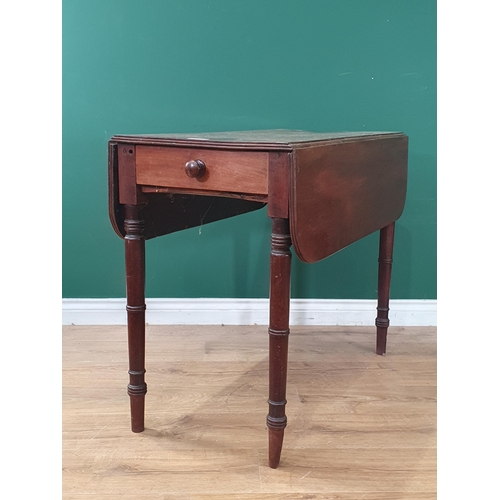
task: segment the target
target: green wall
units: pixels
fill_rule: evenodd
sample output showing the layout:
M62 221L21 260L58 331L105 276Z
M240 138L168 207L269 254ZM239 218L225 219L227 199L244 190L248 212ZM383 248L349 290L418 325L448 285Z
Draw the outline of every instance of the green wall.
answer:
M113 134L192 132L284 128L317 131L403 130L410 138L409 179L407 206L396 227L392 298L436 298L436 2L432 0L252 0L63 0L63 296L67 298L90 297L124 297L125 288L123 243L112 230L107 213L107 142ZM147 242L147 297L268 297L269 221L264 210L159 238ZM293 260L292 296L307 298L376 298L378 237L375 233L320 263L309 265Z

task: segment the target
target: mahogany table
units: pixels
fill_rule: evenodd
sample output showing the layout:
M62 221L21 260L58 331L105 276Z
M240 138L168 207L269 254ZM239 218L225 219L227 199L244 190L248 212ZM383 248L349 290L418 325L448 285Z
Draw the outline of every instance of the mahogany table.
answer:
M371 233L380 230L376 354L385 354L388 325L389 294L395 221L400 217L405 203L407 178L408 137L402 133L382 132L313 133L298 131L272 130L199 134L145 135L116 135L109 141L109 213L112 225L125 244L129 361L131 422L133 432L144 431L145 369L145 240L259 209L267 204L267 212L272 221L270 269L269 370L269 412L267 418L269 441L269 467L276 468L279 462L287 419L285 413L290 291L291 245L302 262L313 263L323 259Z

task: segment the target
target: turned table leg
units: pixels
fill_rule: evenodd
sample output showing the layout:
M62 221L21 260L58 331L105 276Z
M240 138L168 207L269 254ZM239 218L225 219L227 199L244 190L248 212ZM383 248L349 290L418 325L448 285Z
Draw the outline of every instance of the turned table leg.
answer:
M267 421L269 440L269 467L277 468L280 458L287 418L285 414L287 365L289 328L290 284L291 254L290 250L291 242L288 219L272 218L272 226L270 268L270 310L269 333L269 413L267 417Z
M144 293L145 279L145 253L144 222L141 218L139 206L126 205L124 225L125 231L125 251L126 273L128 334L129 364L129 382L127 390L130 397L131 419L132 432L142 432L144 428L144 417L145 395L148 390L144 379L145 369L145 297Z
M377 316L375 322L377 330L376 353L380 355L385 354L386 350L387 332L389 324L388 314L389 310L389 301L391 273L393 258L393 250L395 223L393 222L380 230L380 235L378 283L378 295Z

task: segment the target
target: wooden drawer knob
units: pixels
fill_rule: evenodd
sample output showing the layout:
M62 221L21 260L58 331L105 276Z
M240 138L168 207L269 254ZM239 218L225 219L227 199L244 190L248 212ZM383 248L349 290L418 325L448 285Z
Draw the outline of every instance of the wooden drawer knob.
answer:
M188 176L192 178L201 178L205 174L206 170L206 166L204 162L200 160L191 160L186 163L185 167L185 171Z

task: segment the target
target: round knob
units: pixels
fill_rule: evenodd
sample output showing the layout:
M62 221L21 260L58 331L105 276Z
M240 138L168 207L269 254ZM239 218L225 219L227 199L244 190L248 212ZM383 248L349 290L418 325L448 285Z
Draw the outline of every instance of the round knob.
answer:
M203 161L199 160L191 160L186 163L185 167L185 171L188 176L192 178L201 178L205 174L206 170L206 166Z

